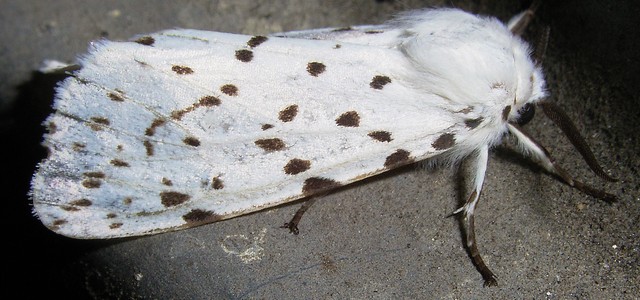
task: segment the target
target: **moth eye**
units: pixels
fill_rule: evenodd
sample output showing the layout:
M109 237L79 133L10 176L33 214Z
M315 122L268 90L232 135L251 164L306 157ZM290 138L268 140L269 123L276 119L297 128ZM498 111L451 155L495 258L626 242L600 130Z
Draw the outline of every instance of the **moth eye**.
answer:
M531 121L535 114L535 106L529 103L524 104L518 111L518 116L515 122L519 125L524 125Z

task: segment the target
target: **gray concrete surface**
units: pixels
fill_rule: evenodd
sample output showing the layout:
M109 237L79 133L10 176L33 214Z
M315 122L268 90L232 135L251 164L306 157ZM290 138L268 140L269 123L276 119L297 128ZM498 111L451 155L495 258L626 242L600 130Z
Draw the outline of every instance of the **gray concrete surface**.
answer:
M499 287L482 288L482 280L465 252L457 219L444 217L458 207L467 191L454 169L421 170L412 165L347 187L322 198L304 217L298 237L278 228L296 211L299 202L193 229L134 239L106 241L83 241L67 239L46 230L31 216L26 192L35 163L46 155L39 145L43 130L39 124L47 114L56 78L33 73L43 59L52 58L68 61L85 52L89 41L104 37L124 40L136 34L177 27L255 34L319 27L379 23L395 12L413 8L448 5L506 20L527 5L516 1L213 1L0 1L0 96L2 107L3 202L10 205L3 210L6 262L15 265L2 268L3 294L108 298L173 299L427 298L436 299L636 299L640 297L640 196L638 131L640 114L638 93L640 34L637 24L640 9L636 1L549 1L542 6L531 32L550 26L551 38L544 66L553 100L568 111L607 170L621 179L616 183L604 183L593 175L550 121L540 114L526 127L573 175L619 196L619 202L608 205L567 186L506 146L492 153L476 224L480 249L487 263L499 277Z

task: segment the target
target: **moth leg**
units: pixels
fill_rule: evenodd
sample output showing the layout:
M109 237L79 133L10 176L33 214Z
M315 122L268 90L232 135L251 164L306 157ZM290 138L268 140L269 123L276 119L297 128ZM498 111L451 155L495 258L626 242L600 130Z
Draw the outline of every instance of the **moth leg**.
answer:
M485 264L479 252L477 245L475 233L474 213L481 193L486 171L488 162L488 155L489 147L486 145L481 147L476 158L476 165L474 181L474 188L465 205L454 212L453 214L463 213L463 219L465 230L465 234L466 244L473 263L476 268L480 273L484 280L484 286L497 286L497 280L494 274Z
M582 156L585 161L595 174L608 181L614 182L618 180L610 176L602 169L590 148L573 123L562 109L554 103L549 101L540 101L538 104L543 110L546 115L559 127Z
M543 166L546 170L558 176L569 185L583 192L596 198L601 199L607 202L611 202L616 200L616 196L605 192L601 190L594 188L575 179L557 164L548 151L531 137L524 132L519 126L514 123L509 122L507 124L509 132L513 134L518 140L521 145L526 151L534 156Z
M290 233L292 233L296 235L300 234L299 233L298 225L302 217L309 207L310 207L315 203L317 199L316 197L313 197L305 201L301 207L297 210L292 219L288 222L284 223L285 224L279 228L285 228L289 229Z

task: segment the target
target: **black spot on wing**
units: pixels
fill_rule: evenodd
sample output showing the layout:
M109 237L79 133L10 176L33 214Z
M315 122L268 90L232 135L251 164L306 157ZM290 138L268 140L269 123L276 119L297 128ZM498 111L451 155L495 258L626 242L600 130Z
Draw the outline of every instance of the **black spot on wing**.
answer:
M193 69L190 69L192 68L185 66L175 65L170 69L176 73L180 75L186 75L194 73Z
M144 36L139 38L134 41L135 42L139 44L147 46L151 46L155 43L155 39L153 37L149 36Z
M105 178L106 176L106 174L100 171L96 171L94 172L86 172L82 174L85 176L91 178Z
M385 168L392 168L396 167L413 162L413 160L410 156L410 152L406 150L402 149L398 149L393 153L386 158L384 165Z
M113 92L110 92L106 94L112 101L119 102L123 102L124 100L123 96L121 94Z
M351 31L354 29L351 27L340 27L342 28L337 28L332 30L332 32L342 32Z
M311 163L311 162L312 161L295 158L293 159L292 159L286 164L284 168L284 172L289 175L295 175L306 171L310 169Z
M244 50L237 50L235 54L236 59L242 62L250 62L253 58L253 53L252 51L243 49Z
M75 206L87 207L93 205L92 201L82 198L84 199L80 199L72 201L68 204Z
M383 142L389 142L393 140L391 136L391 133L387 131L373 131L368 133L368 136L378 141Z
M231 84L226 84L222 86L221 85L220 91L221 89L221 92L229 96L237 96L238 94L238 89L235 85Z
M371 88L380 90L383 89L384 86L390 83L391 83L391 79L387 76L384 76L378 75L373 77L370 83L370 86Z
M454 134L446 133L441 135L432 143L432 147L437 150L445 150L452 147L455 143L455 138Z
M298 105L293 104L287 107L280 111L279 114L278 118L283 122L291 122L296 116L298 112Z
M183 141L185 144L191 146L196 147L200 146L201 142L197 138L192 136L189 136L185 138L184 137Z
M470 129L474 129L479 125L481 124L484 119L482 118L484 117L480 117L473 119L469 119L465 120L465 126Z
M116 167L128 167L130 166L129 163L126 162L122 160L118 159L112 159L110 162L110 164Z
M151 124L145 131L145 135L148 136L153 136L155 133L157 128L165 124L166 122L166 120L161 118L157 118L153 120Z
M211 187L215 190L220 190L224 188L224 183L220 176L217 176L212 178Z
M200 98L198 102L199 106L203 106L207 107L216 106L220 105L221 101L220 99L214 96L205 96L201 98Z
M91 189L99 188L100 187L102 182L98 179L92 178L87 179L83 180L81 184L86 188Z
M337 125L345 127L358 127L359 125L360 118L359 114L355 111L349 111L342 114L335 120Z
M332 179L320 177L312 177L305 180L303 186L302 191L304 195L311 195L316 193L330 190L341 186L340 183Z
M207 95L198 99L196 102L189 106L179 110L171 111L171 117L176 120L180 120L188 113L192 112L197 109L203 107L212 107L221 105L221 101L218 97Z
M174 206L179 205L187 201L192 197L186 194L173 191L164 191L160 193L160 197L162 205L166 207L170 207Z
M96 123L103 125L110 125L110 122L107 118L103 117L91 117L90 120Z
M254 48L258 46L268 40L268 38L264 36L253 36L247 43L248 46L252 48Z
M145 140L143 143L144 146L146 151L146 155L149 156L153 156L155 151L154 152L154 147L152 143L148 140Z
M280 151L286 147L286 145L284 141L278 138L270 138L268 139L261 139L254 141L255 145L268 152L276 151Z
M202 224L214 222L218 221L223 218L212 211L201 209L194 209L182 216L183 220L187 223L186 225L190 227L195 226Z
M307 72L312 76L316 77L326 71L326 67L323 63L317 62L309 62L307 65Z

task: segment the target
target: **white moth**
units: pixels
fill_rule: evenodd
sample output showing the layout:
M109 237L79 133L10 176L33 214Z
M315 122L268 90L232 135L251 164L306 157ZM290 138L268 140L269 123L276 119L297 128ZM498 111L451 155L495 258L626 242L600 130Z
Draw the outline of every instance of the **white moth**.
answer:
M521 149L541 162L544 167L571 185L600 198L610 199L614 197L578 182L557 166L546 151L517 126L531 117L534 104L542 106L566 130L594 170L606 177L575 129L554 105L545 101L545 83L540 66L531 58L529 46L513 32L520 32L531 16L531 10L517 16L506 26L494 18L480 17L453 8L409 12L383 25L291 32L266 37L181 29L140 36L129 42L95 41L79 63L81 68L59 85L52 115L44 122L49 130L43 141L50 155L40 164L32 182L31 195L36 216L50 229L65 236L87 239L146 235L192 227L241 215L333 189L417 160L438 159L454 163L470 155L475 161L474 188L466 205L455 213L462 212L468 229L467 242L473 258L487 284L495 284L494 274L483 264L475 244L473 218L485 175L489 150L509 132L517 138ZM297 220L288 226L295 231Z

